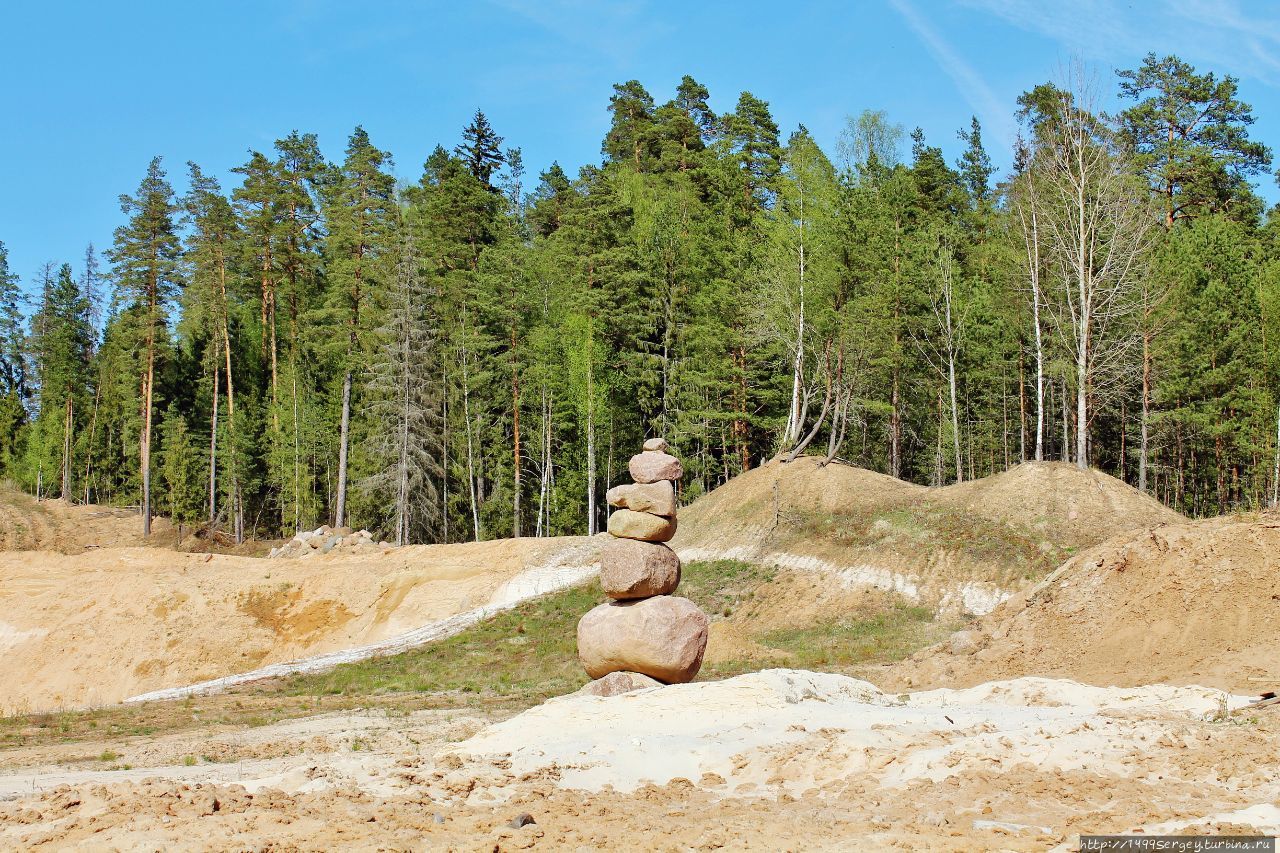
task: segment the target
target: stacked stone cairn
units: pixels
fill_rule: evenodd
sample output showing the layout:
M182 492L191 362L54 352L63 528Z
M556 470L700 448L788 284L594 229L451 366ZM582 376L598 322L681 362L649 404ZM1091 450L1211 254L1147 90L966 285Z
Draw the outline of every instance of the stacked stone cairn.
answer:
M600 581L610 601L589 611L579 622L577 633L579 659L590 676L597 680L585 690L603 696L641 687L692 681L700 669L708 638L709 618L690 600L672 595L680 582L681 562L667 543L676 533L676 498L674 484L684 474L680 461L668 453L668 445L661 437L645 441L642 452L630 460L629 471L634 483L609 489L606 502L616 508L609 518L608 532L612 538L602 547Z

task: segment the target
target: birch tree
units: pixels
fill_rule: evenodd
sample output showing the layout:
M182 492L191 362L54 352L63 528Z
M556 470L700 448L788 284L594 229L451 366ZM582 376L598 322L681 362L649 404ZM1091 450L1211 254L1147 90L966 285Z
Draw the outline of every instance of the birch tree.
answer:
M1094 112L1093 89L1078 68L1072 72L1071 89L1059 88L1055 115L1038 140L1032 166L1042 191L1038 196L1045 248L1056 288L1051 305L1056 327L1072 356L1075 390L1075 463L1082 469L1089 467L1089 432L1092 400L1116 377L1133 341L1131 322L1152 239L1153 216L1147 204L1146 189L1136 180L1113 133Z

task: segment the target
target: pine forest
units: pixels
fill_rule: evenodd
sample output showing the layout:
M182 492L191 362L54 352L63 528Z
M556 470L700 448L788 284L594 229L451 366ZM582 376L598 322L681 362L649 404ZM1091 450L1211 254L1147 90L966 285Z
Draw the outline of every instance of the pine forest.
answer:
M1026 91L1014 105L1020 131L1009 174L994 170L977 119L959 131L959 159L882 110L852 115L833 150L823 150L805 127L779 129L766 102L745 91L722 113L705 87L687 75L665 101L634 80L614 86L600 160L571 173L557 164L530 176L518 148L480 110L455 139L398 155L424 159L420 180L396 181L391 154L356 126L338 162L324 158L316 135L293 130L219 180L197 165L152 160L123 196L113 243L46 264L33 280L18 280L0 243L0 474L33 495L139 508L143 526L156 514L242 539L282 537L323 524L368 528L399 544L599 532L605 520L604 490L626 478L626 460L647 436L662 435L681 451L686 502L774 456L808 454L929 485L969 480L1039 459L1105 470L1186 514L1203 516L1276 504L1280 484L1280 210L1266 210L1256 182L1272 180L1270 148L1248 135L1254 116L1232 77L1199 71L1176 57L1148 56L1138 68L1101 78L1077 70Z

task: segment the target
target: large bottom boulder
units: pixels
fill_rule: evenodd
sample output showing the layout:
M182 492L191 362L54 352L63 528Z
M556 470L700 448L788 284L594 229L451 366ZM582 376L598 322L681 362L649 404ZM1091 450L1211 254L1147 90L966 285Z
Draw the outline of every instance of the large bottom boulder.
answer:
M692 602L685 598L664 595L640 600L608 602L591 610L580 620L577 634L579 659L591 678L600 678L612 672L623 671L642 673L665 683L684 683L692 680L699 671L707 644L709 623L708 617Z

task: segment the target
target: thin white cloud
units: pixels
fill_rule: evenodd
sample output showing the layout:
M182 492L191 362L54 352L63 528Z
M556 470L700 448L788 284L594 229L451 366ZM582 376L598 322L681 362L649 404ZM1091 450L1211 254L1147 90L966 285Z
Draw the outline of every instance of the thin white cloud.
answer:
M907 25L921 41L935 61L954 83L959 93L970 105L985 127L989 128L1005 148L1012 148L1016 135L1016 128L1012 118L1010 104L998 96L982 76L943 38L930 21L923 17L909 0L890 0L891 4Z
M1269 85L1280 85L1280 21L1274 4L1253 3L1246 7L1236 0L1150 0L1130 6L1090 0L1067 4L1054 0L959 0L961 5L993 15L1018 28L1055 41L1068 52L1108 64L1131 68L1147 53L1176 54L1206 69L1253 79Z

